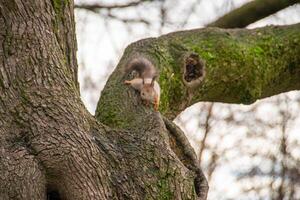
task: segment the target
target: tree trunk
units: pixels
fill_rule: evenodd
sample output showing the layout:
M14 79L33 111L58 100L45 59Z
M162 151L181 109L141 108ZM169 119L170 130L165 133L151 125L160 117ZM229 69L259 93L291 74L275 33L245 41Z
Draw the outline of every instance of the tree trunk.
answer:
M52 194L59 193L62 199L105 199L112 193L106 169L109 164L104 157L104 153L93 140L90 123L92 118L83 106L79 96L77 80L76 46L73 10L73 3L66 1L15 1L7 0L0 3L1 12L0 21L0 41L1 45L0 58L1 63L0 74L0 117L1 151L0 174L1 180L0 193L1 199L45 199L47 193Z
M123 81L127 76L124 72L124 64L134 56L146 56L158 66L161 72L159 80L163 91L161 111L173 116L192 102L207 99L222 100L221 95L203 94L219 81L214 79L218 73L221 78L233 74L235 83L239 83L238 77L249 76L247 80L262 72L254 70L252 74L238 72L238 75L228 70L230 65L237 68L231 60L235 61L235 48L228 49L229 61L225 60L227 68L221 74L208 59L212 56L218 61L222 51L212 55L214 41L202 47L199 41L206 35L221 36L234 34L238 37L226 37L231 42L243 38L237 47L251 45L253 38L260 37L260 31L255 32L239 30L227 32L217 29L200 30L167 35L157 39L150 39L137 42L128 48L104 90L98 105L96 118L90 115L81 102L77 80L76 45L74 26L73 2L68 0L37 1L1 0L0 5L0 121L0 197L5 200L10 199L30 200L53 199L75 200L90 199L205 199L208 187L193 150L181 130L168 119L149 108L141 105L139 96L130 88L123 85ZM290 72L285 72L286 67L296 74L286 81L284 85L276 84L280 89L267 93L271 95L281 91L299 87L299 82L292 86L299 77L299 50L299 25L287 27L262 29L261 34L266 37L275 35L284 40L282 49L294 47L294 50L284 50L279 52L283 57L280 70L285 78ZM271 64L281 61L270 56L262 56L258 63L265 61ZM189 49L180 44L180 40L195 44L194 49ZM175 57L182 58L186 67L181 74L179 62ZM250 58L243 61L259 69L249 53ZM202 81L204 73L204 57L206 60L207 73L202 87ZM277 70L270 80L281 75ZM237 102L244 100L231 95L233 99ZM254 54L260 54L260 49L254 48ZM264 96L253 95L251 100ZM266 55L273 51L264 50ZM174 83L172 77L178 78ZM226 82L228 86L234 82ZM240 87L240 91L248 88ZM235 90L232 94L240 92Z
M186 164L190 159L183 163L173 151L170 143L167 129L159 113L150 112L140 120L145 122L145 129L136 131L120 130L112 129L99 123L87 112L80 99L77 80L76 45L74 29L73 1L28 1L6 0L0 2L0 41L1 45L0 58L1 65L0 72L0 133L1 137L0 166L0 199L28 200L53 199L79 200L88 199L196 199L196 191L200 194L204 192L203 200L206 195L206 183L200 169L196 166ZM192 159L196 159L192 151L185 151Z

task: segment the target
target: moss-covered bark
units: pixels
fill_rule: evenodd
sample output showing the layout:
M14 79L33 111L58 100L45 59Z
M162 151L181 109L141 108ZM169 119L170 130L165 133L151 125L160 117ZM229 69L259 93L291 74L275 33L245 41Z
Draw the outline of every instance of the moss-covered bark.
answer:
M160 112L172 119L188 106L200 101L212 101L217 102L250 104L257 100L287 91L300 89L300 24L287 26L271 26L252 30L238 29L229 29L209 28L171 33L160 37L142 40L132 44L127 48L117 68L112 75L102 93L97 110L96 115L106 123L121 127L125 127L142 123L139 116L150 111L141 105L135 92L121 83L127 76L124 72L124 64L136 56L144 56L152 61L160 71L159 82L162 89ZM206 74L201 84L196 87L191 88L184 84L182 76L185 57L191 54L196 54L205 62Z

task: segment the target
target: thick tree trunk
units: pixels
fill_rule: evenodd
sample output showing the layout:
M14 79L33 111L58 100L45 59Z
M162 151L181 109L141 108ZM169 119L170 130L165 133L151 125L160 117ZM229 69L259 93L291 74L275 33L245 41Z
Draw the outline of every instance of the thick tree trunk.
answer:
M73 2L56 0L50 1L27 1L5 0L0 2L0 42L1 46L0 55L0 148L0 199L6 199L34 200L59 198L69 200L100 199L197 199L197 192L204 200L206 196L207 186L200 168L191 161L196 158L188 143L182 143L189 148L178 147L177 150L184 149L176 154L172 149L182 144L181 140L170 142L173 136L169 136L163 120L159 114L149 111L147 116L143 116L140 120L145 125L144 129L114 130L99 123L85 109L80 99L77 81L76 44L74 29ZM176 136L176 128L170 129ZM173 127L170 121L169 127Z
M161 111L172 117L191 103L203 100L215 100L235 102L245 102L239 95L246 93L246 102L283 91L299 88L299 57L294 55L299 55L299 25L279 28L268 28L255 31L225 31L217 29L198 30L167 35L160 38L140 41L130 46L103 91L98 106L96 119L88 113L81 102L77 82L76 43L74 29L73 2L65 0L35 1L3 0L0 4L0 145L0 199L40 200L48 198L53 200L55 195L65 200L89 199L205 199L208 187L201 170L197 164L196 156L181 130L159 113L141 105L139 96L130 88L123 85L123 81L127 76L124 72L124 65L134 56L145 56L155 63L160 70L160 83L163 91ZM250 90L257 80L251 82L252 78L258 76L263 72L261 63L267 63L267 71L274 71L259 88L274 84L275 89L265 90L257 95ZM237 68L240 55L237 50L246 50L247 59L242 60L248 70ZM270 40L267 46L259 46L254 42L258 37L261 42ZM276 44L280 45L275 47L276 58L267 55L275 53L266 48ZM206 76L202 85L204 61L206 60ZM275 80L281 76L288 79L282 84ZM228 90L234 85L241 86L232 91ZM215 38L206 43L204 37ZM227 90L222 90L222 84L229 86ZM222 98L221 92L226 95L230 94L228 98ZM277 36L273 43L272 36ZM275 70L277 64L280 68Z
M90 134L90 123L91 117L87 112L82 104L79 96L76 72L77 68L76 59L76 44L74 28L73 6L71 1L15 1L7 0L0 3L1 14L0 19L0 41L1 45L0 58L0 118L1 152L0 173L1 180L0 193L1 199L44 199L47 191L52 194L58 192L62 199L104 199L112 193L106 169L109 164L104 157L104 153L96 144Z

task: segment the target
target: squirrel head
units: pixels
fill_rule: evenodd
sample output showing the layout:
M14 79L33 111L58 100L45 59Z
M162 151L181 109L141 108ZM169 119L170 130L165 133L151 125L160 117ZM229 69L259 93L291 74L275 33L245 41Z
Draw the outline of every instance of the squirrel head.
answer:
M153 102L155 98L155 91L153 87L149 84L145 84L142 88L140 92L140 93L142 100L148 101L149 102Z
M153 77L151 83L144 83L144 79L143 82L143 86L140 92L141 98L146 101L151 102L153 102L155 98L156 93L154 88L154 84L155 80L156 77Z

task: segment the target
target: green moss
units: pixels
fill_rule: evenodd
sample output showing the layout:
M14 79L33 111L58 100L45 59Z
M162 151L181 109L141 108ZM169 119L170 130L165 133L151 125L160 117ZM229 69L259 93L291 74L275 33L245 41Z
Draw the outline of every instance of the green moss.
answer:
M96 118L98 119L105 124L114 127L122 128L126 128L126 123L125 123L128 118L121 117L119 116L120 110L120 105L117 97L113 97L108 93L105 90L101 95L105 103L103 104L98 104L96 112Z
M207 77L203 84L203 89L213 87L213 90L202 92L201 88L199 88L199 94L195 96L195 101L199 101L199 98L214 101L222 96L222 102L239 102L248 104L263 96L263 92L266 86L280 74L285 65L283 63L279 68L274 67L274 60L284 52L280 49L286 41L282 40L282 36L270 33L263 35L265 34L242 35L228 35L225 33L213 33L209 35L203 33L206 37L204 41L199 33L196 38L187 34L183 39L182 45L186 48L198 54L206 63ZM225 96L222 94L228 94Z
M59 34L59 29L62 23L63 20L64 22L64 17L65 7L68 5L69 1L67 0L53 0L51 1L52 3L55 14L55 20L53 22L54 30L56 34Z
M255 56L260 57L262 54L263 56L264 50L259 46L255 46L251 48L249 48L249 51L253 53Z
M107 105L105 108L101 106L98 110L97 113L96 118L100 120L103 123L112 127L117 128L125 128L123 129L130 128L126 125L130 124L125 122L128 121L124 118L120 118L119 115L119 110L114 107L114 106L107 104ZM104 113L100 115L99 114L99 113Z
M65 7L69 2L68 0L52 0L52 4L54 8L55 13L60 16L62 15Z
M170 67L165 67L161 69L160 74L159 82L162 89L161 95L160 106L160 111L163 112L167 111L169 108L169 104L172 104L184 97L184 93L185 89L181 79L181 74L179 70L174 70L177 68L173 67L176 64L171 62L166 66L172 66Z
M155 191L157 191L156 194L157 195L155 199L162 200L167 200L174 199L174 193L172 189L172 188L174 184L172 181L174 181L175 178L176 180L176 173L169 168L166 169L160 168L161 169L155 168L155 170L148 171L147 173L149 173L153 175L158 178L156 184L150 183L149 186L153 191L153 187L156 187ZM153 159L154 164L160 161L156 160L155 161L156 157L152 155L154 154L151 155L146 157L150 158L154 158Z
M161 200L169 200L174 198L173 192L171 191L170 186L168 183L168 182L167 178L162 178L164 179L160 179L157 185L157 186L159 190L158 194L158 198L156 199Z

